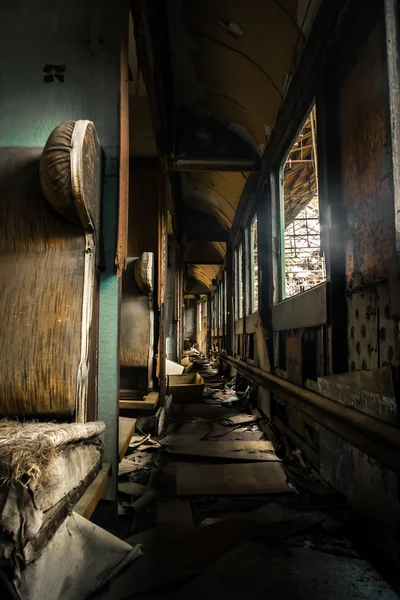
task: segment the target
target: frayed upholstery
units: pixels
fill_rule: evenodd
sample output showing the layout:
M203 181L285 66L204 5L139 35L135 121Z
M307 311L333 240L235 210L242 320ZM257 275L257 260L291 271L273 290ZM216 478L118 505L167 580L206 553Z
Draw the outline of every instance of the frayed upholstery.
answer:
M102 449L105 426L101 421L85 423L62 423L48 422L44 423L32 421L22 422L16 420L2 419L0 423L0 482L10 486L19 483L26 486L33 479L39 482L43 477L42 485L46 484L46 469L62 450L71 444L89 443L99 446L100 453Z

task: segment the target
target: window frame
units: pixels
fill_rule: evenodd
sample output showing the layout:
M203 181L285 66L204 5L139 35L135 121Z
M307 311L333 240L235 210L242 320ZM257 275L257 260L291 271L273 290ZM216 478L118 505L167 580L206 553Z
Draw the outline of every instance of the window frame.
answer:
M317 110L315 98L313 98L294 135L285 146L286 150L282 155L275 168L271 170L271 190L273 213L272 217L273 225L273 233L278 236L276 244L273 251L274 259L274 277L275 283L273 304L275 305L283 301L289 301L303 293L307 293L320 285L324 285L328 280L323 235L324 206L320 188L318 190L319 223L320 225L320 252L323 254L325 262L325 279L319 283L312 286L301 292L287 296L286 291L285 243L285 225L284 180L284 169L289 155L313 109ZM316 160L318 164L318 130L316 142L317 146ZM319 172L317 175L317 186L318 184Z

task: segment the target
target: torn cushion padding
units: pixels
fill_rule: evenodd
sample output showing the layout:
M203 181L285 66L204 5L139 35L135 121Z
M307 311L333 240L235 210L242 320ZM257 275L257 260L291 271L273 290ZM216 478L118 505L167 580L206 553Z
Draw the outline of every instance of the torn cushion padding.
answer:
M67 514L71 491L81 488L83 492L100 468L105 426L102 422L96 422L84 424L67 424L8 421L2 420L0 424L0 468L3 480L0 486L0 531L8 532L8 540L0 539L0 558L8 558L14 560L18 555L24 563L24 547L38 535L51 509L61 502L67 506L60 518L60 524Z
M154 258L153 253L149 252L144 252L134 263L134 275L135 281L138 287L143 294L147 295L151 295L153 291L153 270Z
M79 423L70 424L27 422L21 422L5 419L0 421L0 481L9 485L19 484L28 485L37 492L49 484L55 485L54 477L55 473L53 461L61 456L67 447L76 444L95 444L101 453L102 448L105 425L100 421L83 424ZM60 478L63 473L59 473Z
M64 122L57 126L50 135L43 151L40 162L40 178L42 190L46 198L56 211L63 216L71 223L88 231L97 231L99 227L101 187L101 149L94 125L91 121L83 120Z

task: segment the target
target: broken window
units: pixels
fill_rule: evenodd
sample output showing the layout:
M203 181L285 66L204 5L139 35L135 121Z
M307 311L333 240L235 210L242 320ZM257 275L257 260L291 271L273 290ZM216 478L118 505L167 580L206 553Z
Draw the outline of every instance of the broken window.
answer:
M201 332L202 330L202 302L199 302L198 305L198 331Z
M223 311L224 299L224 289L222 280L221 280L218 285L219 289L219 325L220 329L223 325L224 319Z
M255 313L258 309L258 289L259 285L258 268L258 248L257 215L255 215L251 223L250 228L250 275L251 309L251 313Z
M323 282L326 278L324 257L321 252L319 199L318 188L317 144L316 131L316 109L314 105L290 151L284 163L282 171L282 220L283 230L282 258L284 293L284 297L290 297L307 290Z
M239 318L243 318L243 300L244 296L243 273L243 244L241 243L239 247L238 256L238 287L239 291L238 306Z
M227 275L225 270L224 269L223 276L224 296L224 304L223 308L224 320L224 326L225 332L226 334L227 314Z
M243 286L243 244L241 243L238 248L235 252L235 313L236 319L241 319L243 316L243 295L244 291Z

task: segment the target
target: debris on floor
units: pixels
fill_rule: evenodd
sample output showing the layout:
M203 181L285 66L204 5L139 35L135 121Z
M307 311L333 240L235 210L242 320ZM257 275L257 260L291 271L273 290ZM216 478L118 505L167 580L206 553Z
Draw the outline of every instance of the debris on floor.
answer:
M274 433L255 411L251 411L249 401L252 391L239 376L228 381L193 347L184 357L185 373L188 366L205 381L203 397L194 399L170 397L163 408L162 421L138 422L125 457L120 464L118 489L121 537L132 546L142 544L143 556L123 571L92 597L98 600L179 600L207 598L219 600L258 596L279 600L312 597L342 600L371 600L379 597L391 600L398 597L368 562L362 559L344 533L342 525L351 518L346 502L324 482L305 461L300 451L287 444L276 446Z

